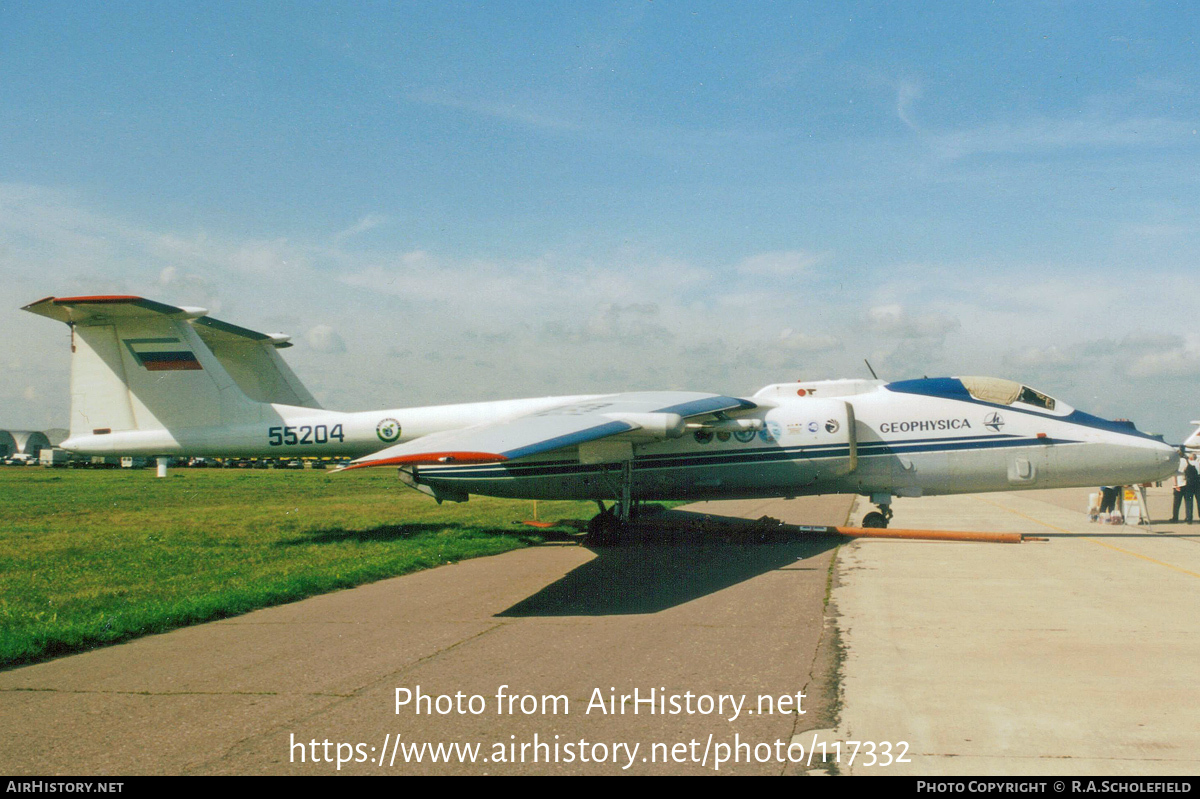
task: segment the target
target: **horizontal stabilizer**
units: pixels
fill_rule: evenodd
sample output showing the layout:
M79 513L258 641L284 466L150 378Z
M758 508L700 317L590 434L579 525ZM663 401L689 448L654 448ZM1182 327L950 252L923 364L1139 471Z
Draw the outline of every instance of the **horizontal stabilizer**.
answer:
M121 320L167 316L181 319L196 318L207 314L206 309L177 307L130 295L102 295L98 296L64 297L48 297L25 306L24 310L70 324L111 323Z
M194 323L202 337L206 337L206 333L224 333L230 336L258 342L270 342L274 347L281 349L293 346L290 342L290 337L280 333L270 334L265 334L206 316L194 320Z
M146 319L161 317L190 320L204 338L220 333L253 341L265 341L280 349L292 346L289 337L283 334L265 334L209 317L205 308L173 306L133 295L99 295L74 297L48 297L23 307L24 310L69 324L93 324L114 323L121 320Z

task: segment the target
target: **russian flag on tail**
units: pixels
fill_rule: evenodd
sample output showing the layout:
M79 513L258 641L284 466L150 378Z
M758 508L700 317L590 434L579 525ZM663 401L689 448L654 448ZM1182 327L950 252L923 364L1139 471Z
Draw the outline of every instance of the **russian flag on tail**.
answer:
M202 366L193 352L177 338L164 337L162 338L130 339L123 340L130 352L138 363L149 371L177 371L202 370Z

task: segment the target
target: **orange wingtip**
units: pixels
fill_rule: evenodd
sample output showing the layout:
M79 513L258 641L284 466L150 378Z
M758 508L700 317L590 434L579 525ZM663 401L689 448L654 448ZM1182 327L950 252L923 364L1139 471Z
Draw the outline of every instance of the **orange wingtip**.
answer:
M461 465L491 463L508 460L505 456L499 454L478 452L436 452L401 456L350 464L343 470L394 465Z

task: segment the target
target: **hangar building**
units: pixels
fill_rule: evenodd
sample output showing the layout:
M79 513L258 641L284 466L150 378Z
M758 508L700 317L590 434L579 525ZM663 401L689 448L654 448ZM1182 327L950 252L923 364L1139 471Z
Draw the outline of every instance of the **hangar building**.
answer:
M24 454L37 457L42 449L51 447L50 441L45 433L38 431L0 430L0 457L7 457L14 454Z

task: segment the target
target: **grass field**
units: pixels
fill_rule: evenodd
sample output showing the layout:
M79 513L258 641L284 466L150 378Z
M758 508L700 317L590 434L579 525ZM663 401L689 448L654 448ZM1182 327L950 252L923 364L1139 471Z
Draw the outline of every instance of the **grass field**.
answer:
M0 469L0 667L24 663L248 611L472 557L499 553L540 541L537 531L513 523L532 516L533 502L476 497L464 505L442 505L401 485L390 469L337 475L320 471L174 469L166 479L156 479L153 470L78 470L11 467ZM591 503L540 502L540 518L588 517L596 511Z

